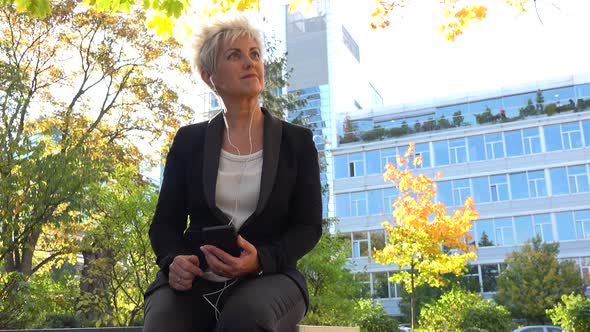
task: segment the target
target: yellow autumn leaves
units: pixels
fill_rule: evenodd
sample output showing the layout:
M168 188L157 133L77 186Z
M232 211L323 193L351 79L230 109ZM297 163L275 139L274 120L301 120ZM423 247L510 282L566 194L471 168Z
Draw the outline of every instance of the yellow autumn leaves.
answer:
M396 183L400 193L394 204L393 223L385 222L384 226L388 235L388 243L383 250L374 252L374 257L377 262L386 265L395 264L402 270L391 278L393 282L404 282L406 286L410 287L409 278L413 278L415 287L421 284L429 284L433 286L440 286L445 282L440 274L451 273L458 275L462 274L466 263L476 259L475 246L471 244L472 236L469 231L472 227L472 222L478 218L479 214L475 209L473 199L469 197L461 208L457 209L451 215L447 215L447 207L442 203L436 201L436 185L432 179L423 174L415 175L412 170L421 164L421 157L413 155L415 146L412 142L405 154L396 156L396 165L389 164L383 179ZM436 178L441 177L438 172ZM407 289L411 293L413 289Z
M119 0L84 0L84 4L91 6L100 11L119 12L129 13L131 6L142 5L146 13L146 24L158 36L164 39L173 37L181 41L187 38L191 32L191 21L196 18L200 19L207 18L230 11L260 10L260 0L200 0L196 1L184 0L153 1ZM432 3L443 7L443 22L438 28L442 35L448 40L453 41L460 35L475 21L480 21L486 18L488 12L487 1L481 0L449 0ZM387 28L390 24L390 17L392 13L396 13L405 6L419 0L363 0L371 2L371 15L367 19L370 26L374 29ZM26 12L34 16L43 18L51 13L51 0L0 0L0 6L14 4L20 12ZM288 7L291 12L300 11L310 11L314 0L291 0ZM515 8L516 12L520 14L526 11L525 5L529 0L497 0Z

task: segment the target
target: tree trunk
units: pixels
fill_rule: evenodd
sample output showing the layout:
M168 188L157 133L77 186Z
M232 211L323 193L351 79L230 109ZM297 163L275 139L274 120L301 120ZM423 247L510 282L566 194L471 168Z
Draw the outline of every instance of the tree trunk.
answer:
M414 330L415 328L415 308L416 304L415 285L415 274L413 266L412 267L410 272L411 276L411 325L411 329Z
M82 251L84 261L81 273L80 286L80 297L86 301L80 301L86 304L79 308L85 319L95 322L100 320L103 326L111 320L113 310L111 301L110 280L114 266L112 250L106 249L97 249L93 250L86 250Z

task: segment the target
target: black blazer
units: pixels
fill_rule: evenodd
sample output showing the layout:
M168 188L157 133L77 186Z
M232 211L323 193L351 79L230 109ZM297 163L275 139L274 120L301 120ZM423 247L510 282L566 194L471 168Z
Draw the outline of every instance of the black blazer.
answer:
M306 283L301 273L295 269L297 261L314 247L322 234L322 204L318 157L310 130L275 118L263 108L264 118L263 145L263 161L260 192L256 210L244 223L238 233L257 248L259 261L264 274L282 273L292 278L301 289L307 303L308 299ZM228 224L229 220L215 204L216 184L224 125L223 116L219 114L209 121L183 127L178 130L167 157L161 189L155 213L149 232L150 238L161 272L146 292L146 296L162 285L167 284L168 268L175 256L183 254L197 254L202 268L206 262L201 251L189 249L198 247L202 244L186 243L187 216L191 219L187 229L199 230L203 227Z

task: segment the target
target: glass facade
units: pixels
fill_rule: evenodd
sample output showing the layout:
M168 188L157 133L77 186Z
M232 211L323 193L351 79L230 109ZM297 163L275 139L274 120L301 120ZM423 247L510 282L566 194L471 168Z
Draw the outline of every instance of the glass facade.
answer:
M348 133L343 132L341 137L347 136L347 140L341 143L361 141L366 142L389 137L397 137L416 133L472 126L476 126L517 121L525 118L547 114L548 115L569 111L587 111L590 107L590 83L574 85L504 96L482 100L476 100L454 105L442 105L423 110L426 115L406 116L401 114L392 120L384 120L369 118L352 119L353 127L357 129L354 133ZM567 137L568 140L575 140L575 137ZM494 149L492 148L489 153L493 155ZM379 132L383 134L379 135L372 135ZM355 136L350 140L350 134ZM564 141L564 145L571 142Z
M422 168L460 164L499 159L507 157L517 157L552 152L578 149L590 146L590 120L570 122L564 124L525 128L517 130L504 131L482 135L477 135L460 138L416 144L415 153L423 158ZM386 164L390 162L395 162L395 156L405 152L406 147L393 147L349 154L339 154L334 156L334 169L335 179L378 174L384 173ZM544 141L544 146L540 143Z
M288 113L287 118L288 121L296 124L302 125L312 130L313 134L313 138L317 149L320 154L321 176L321 180L322 186L326 189L323 198L323 216L327 218L330 214L328 179L333 178L332 172L342 172L342 170L336 170L326 166L332 164L331 157L326 150L326 145L330 138L332 130L331 125L331 117L329 97L329 85L321 85L319 86L294 91L300 100L306 100L306 105Z

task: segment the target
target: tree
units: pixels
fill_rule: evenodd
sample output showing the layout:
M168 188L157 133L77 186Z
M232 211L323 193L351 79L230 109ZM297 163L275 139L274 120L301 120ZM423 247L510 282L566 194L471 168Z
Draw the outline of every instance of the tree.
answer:
M340 143L344 144L345 143L353 142L358 140L358 138L355 133L354 126L350 117L350 116L346 115L343 121L343 135L340 139Z
M420 317L420 328L429 331L484 331L507 332L512 330L512 323L509 312L506 308L499 306L488 300L483 299L481 295L463 290L459 289L454 289L442 295L440 299L434 303L425 306Z
M394 224L384 223L388 237L388 243L383 250L376 251L374 255L376 262L387 265L396 264L400 270L391 277L391 282L404 283L406 291L411 294L412 328L415 324L415 291L418 286L426 284L436 287L442 286L446 281L441 275L447 273L452 273L458 276L464 274L466 262L476 259L475 246L468 244L472 239L469 231L478 214L473 205L473 199L469 197L465 202L464 207L456 210L452 216L447 215L446 206L439 202L435 202L436 186L432 180L423 174L415 175L411 168L421 164L421 157L414 155L415 144L411 143L404 156L396 156L397 167L390 163L383 178L397 184L401 195L394 201Z
M356 304L355 312L353 316L354 325L359 326L360 330L364 332L381 332L398 331L398 322L392 317L386 313L383 307L380 303L373 303L373 301L369 299L361 299Z
M567 331L577 332L586 331L590 331L590 299L586 298L582 295L578 294L571 294L569 295L564 295L560 298L562 303L558 303L554 308L547 310L547 313L550 317L553 323L564 328Z
M544 111L544 104L545 100L541 89L538 89L536 92L536 96L535 100L536 104L535 105L537 114L542 114Z
M355 305L354 296L357 292L357 286L351 272L344 267L350 250L350 241L339 236L330 233L325 226L325 231L315 248L301 259L298 263L298 268L303 274L308 284L310 299L308 312L303 321L304 324L319 325L347 325L351 323L351 319L354 315Z
M206 0L201 1L200 6L191 6L191 2L184 0L168 0L166 1L142 1L142 10L153 12L146 20L149 27L155 30L158 35L166 37L173 35L175 31L186 31L190 29L186 21L199 11L202 16L212 16L220 12L226 12L232 10L258 10L260 6L260 0L226 0L222 1ZM438 28L447 40L454 41L457 36L461 35L468 26L476 20L483 20L487 15L487 8L484 0L472 1L451 0L440 2L444 15L444 23ZM370 25L373 29L384 28L388 26L391 13L404 7L410 0L383 0L381 1L374 1L372 13L368 19ZM52 12L52 0L0 0L0 5L7 6L15 5L19 11L29 13L34 16L44 18ZM90 0L85 2L100 11L109 12L128 12L140 1L126 0ZM314 0L291 0L289 7L290 11L310 8ZM516 9L517 14L525 13L528 0L506 0L508 4Z
M462 289L468 291L474 291L479 292L479 281L472 278L467 278L463 276L456 276L452 273L443 274L445 281L443 286L435 287L425 284L417 287L414 293L415 303L415 316L420 318L422 310L426 304L431 304L439 300L442 295L454 289ZM411 322L411 303L412 295L403 288L401 290L401 299L399 303L401 316L400 320L403 322Z
M147 141L170 137L175 128L191 116L189 109L180 103L177 92L183 90L166 82L161 73L174 72L180 78L189 66L179 58L180 47L172 41L164 42L154 40L141 22L144 17L136 13L137 20L120 20L115 16L99 13L74 1L61 1L54 6L52 15L42 20L18 13L10 6L0 9L0 117L0 231L0 269L10 277L0 282L1 312L13 312L16 316L4 317L3 322L18 321L23 308L15 295L27 291L26 284L69 261L75 261L84 232L84 223L93 202L84 200L93 184L102 183L108 180L115 164L137 164L144 159L131 141L132 136L143 135ZM164 52L168 58L159 58Z
M148 232L152 214L157 202L157 187L145 181L139 173L137 167L120 165L114 169L111 179L106 183L94 185L87 199L95 202L87 220L86 234L81 244L81 250L88 263L84 266L80 297L77 302L77 311L83 314L85 318L101 325L118 326L140 325L143 317L143 293L153 279L158 267L154 264L155 256L151 248Z
M546 311L554 306L562 295L570 293L582 287L582 281L579 270L572 261L559 262L556 257L559 252L559 243L545 243L541 241L540 237L536 237L526 242L519 251L512 252L506 259L507 267L500 275L497 282L498 290L495 297L498 303L505 305L511 312L513 317L527 319L527 323L545 323L549 321Z

